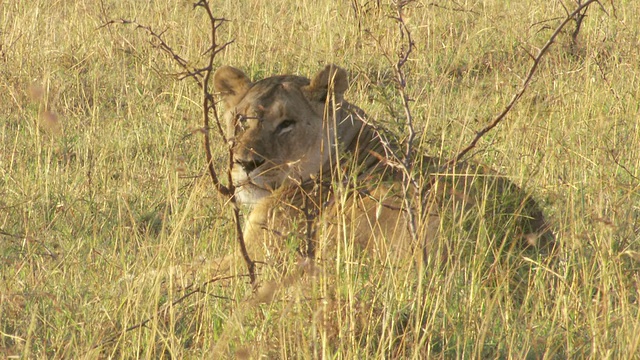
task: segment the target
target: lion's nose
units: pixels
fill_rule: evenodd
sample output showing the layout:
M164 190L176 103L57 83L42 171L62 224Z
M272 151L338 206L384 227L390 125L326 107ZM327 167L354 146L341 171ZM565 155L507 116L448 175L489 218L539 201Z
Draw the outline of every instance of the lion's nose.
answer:
M263 164L264 164L265 160L261 158L255 158L257 159L243 160L236 160L236 163L240 165L248 175L250 173L254 170Z

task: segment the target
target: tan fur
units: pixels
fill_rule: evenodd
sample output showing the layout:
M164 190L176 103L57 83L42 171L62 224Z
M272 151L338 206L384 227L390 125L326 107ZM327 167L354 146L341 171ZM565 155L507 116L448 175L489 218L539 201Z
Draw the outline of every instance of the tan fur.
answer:
M347 75L344 70L329 64L312 79L290 75L270 77L253 83L240 70L227 66L221 67L214 75L214 86L224 101L227 132L233 143L234 164L232 172L237 202L250 208L250 214L246 221L244 235L251 256L258 261L276 264L280 262L284 245L293 241L304 252L309 241L313 242L322 257L326 245L344 244L367 248L366 253L383 261L398 260L398 252L408 258L421 257L434 240L443 221L443 208L457 215L475 207L496 212L496 203L485 200L487 190L503 194L507 190L518 195L518 202L508 207L515 217L525 213L526 222L522 232L547 232L545 218L532 200L509 181L479 167L463 164L442 174L437 173L439 159L425 157L417 162L421 169L421 182L434 185L429 192L416 191L403 195L403 176L382 136L367 120L362 110L346 102L343 96L348 86ZM412 203L422 205L424 210L416 229L417 240L410 236L403 196L414 196Z
M544 217L534 201L510 181L481 166L461 164L443 172L439 158L424 157L416 158L414 180L419 185L405 195L407 177L384 138L369 122L362 110L343 100L348 84L346 71L329 64L312 79L290 75L270 77L253 83L239 70L225 65L215 73L214 86L224 101L227 136L231 139L234 162L232 173L237 202L249 209L243 233L250 257L259 264L271 264L259 269L261 287L231 315L213 351L216 357L229 355L229 344L236 341L242 330L245 318L257 304L270 302L295 288L303 290L311 288L300 273L315 274L323 271L323 260L341 269L344 262L357 263L363 260L385 265L385 269L422 264L432 254L449 257L445 239L438 239L450 227L448 234L483 220L482 226L496 240L496 248L508 248L501 239L537 239L549 232ZM214 269L223 270L234 260L242 262L241 257L231 255L215 263ZM415 233L408 230L409 211L416 219ZM316 262L305 257L312 248ZM397 274L409 274L405 272L388 271L390 279Z

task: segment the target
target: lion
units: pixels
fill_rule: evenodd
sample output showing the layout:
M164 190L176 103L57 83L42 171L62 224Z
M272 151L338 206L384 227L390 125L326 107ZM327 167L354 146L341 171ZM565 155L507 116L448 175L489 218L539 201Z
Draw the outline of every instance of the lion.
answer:
M231 148L233 163L231 171L236 202L250 211L244 226L244 237L250 257L260 263L277 264L283 261L283 248L305 256L332 258L331 249L340 244L353 246L385 263L409 258L412 263L426 261L440 242L439 235L446 226L464 229L481 226L490 236L526 246L539 246L539 239L553 239L547 220L532 197L506 178L483 166L465 163L445 168L442 159L426 156L415 158L411 168L395 155L394 147L361 109L345 100L344 95L349 86L347 71L335 65L327 65L311 79L294 75L273 76L253 82L239 69L224 65L214 73L214 87L225 108L223 118Z

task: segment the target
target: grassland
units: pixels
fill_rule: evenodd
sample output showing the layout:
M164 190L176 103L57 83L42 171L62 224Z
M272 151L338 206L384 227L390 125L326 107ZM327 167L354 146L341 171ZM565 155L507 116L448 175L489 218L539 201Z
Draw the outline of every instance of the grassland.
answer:
M324 266L324 275L285 291L279 300L267 305L249 306L250 286L242 275L214 281L219 274L202 264L236 249L230 212L206 175L201 133L200 90L189 81L178 81L170 75L179 71L171 59L151 45L149 35L131 26L100 27L107 19L132 19L156 29L184 57L199 65L209 44L207 18L188 1L157 2L110 0L0 1L0 358L214 358L214 351L225 356L279 358L612 358L629 359L640 355L640 20L636 1L607 2L590 8L574 45L571 24L543 60L532 85L505 121L481 141L473 158L505 174L534 195L555 224L559 252L553 259L531 258L526 289L514 295L504 268L494 267L487 273L481 252L447 265L430 264L422 275L397 273L342 258ZM467 144L478 130L505 107L531 65L531 54L535 54L574 3L570 1L418 1L407 7L406 19L417 45L407 65L409 92L424 151L447 159ZM231 20L219 30L220 41L235 40L215 61L239 67L256 79L278 73L313 74L326 63L336 63L349 70L353 82L346 97L398 136L402 135L396 120L402 112L384 53L395 53L400 43L390 7L386 4L313 0L275 1L212 2L217 15ZM217 165L224 168L226 147L215 137ZM199 291L171 305L197 286Z

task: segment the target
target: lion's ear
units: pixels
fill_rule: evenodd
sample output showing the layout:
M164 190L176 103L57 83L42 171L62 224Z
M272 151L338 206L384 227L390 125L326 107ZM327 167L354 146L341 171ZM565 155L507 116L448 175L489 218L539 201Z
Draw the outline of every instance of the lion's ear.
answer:
M325 102L329 93L331 90L337 99L341 99L348 86L348 79L347 72L343 69L335 65L331 64L325 66L311 81L311 83L303 88L308 98L313 101L318 101Z
M250 79L239 69L229 66L221 66L214 74L214 89L221 95L227 109L237 104L242 98L251 86Z

